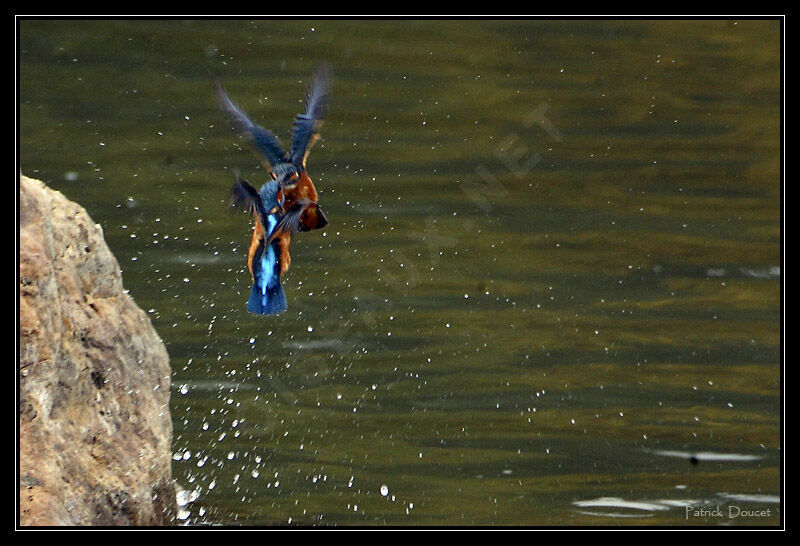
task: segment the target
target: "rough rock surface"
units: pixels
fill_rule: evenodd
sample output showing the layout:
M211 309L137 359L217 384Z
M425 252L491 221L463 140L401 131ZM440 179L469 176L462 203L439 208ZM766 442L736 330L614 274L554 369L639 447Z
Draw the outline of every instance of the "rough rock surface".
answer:
M80 525L165 525L174 521L175 496L171 473L171 423L169 410L170 372L167 352L148 317L124 290L119 265L104 241L102 231L81 207L38 181L20 175L19 202L19 525L75 526Z

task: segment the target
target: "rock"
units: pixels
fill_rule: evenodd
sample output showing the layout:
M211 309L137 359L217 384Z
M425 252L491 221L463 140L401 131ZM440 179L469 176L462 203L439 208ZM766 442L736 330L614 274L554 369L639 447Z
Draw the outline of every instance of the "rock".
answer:
M101 229L80 206L36 180L20 175L19 204L19 482L21 525L75 526L162 525L174 522L175 494L171 473L170 367L166 349L148 317L124 290L118 263L106 244Z

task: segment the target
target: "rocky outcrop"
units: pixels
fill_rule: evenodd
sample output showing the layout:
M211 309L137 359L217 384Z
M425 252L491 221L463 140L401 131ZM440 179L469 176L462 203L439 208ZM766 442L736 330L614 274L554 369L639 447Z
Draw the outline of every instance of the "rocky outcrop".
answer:
M94 223L83 208L38 181L20 175L19 200L19 462L20 525L61 526L94 525L169 525L174 519L175 496L170 465L172 427L169 412L170 370L167 352L148 317L123 289L119 265L106 244L100 226Z

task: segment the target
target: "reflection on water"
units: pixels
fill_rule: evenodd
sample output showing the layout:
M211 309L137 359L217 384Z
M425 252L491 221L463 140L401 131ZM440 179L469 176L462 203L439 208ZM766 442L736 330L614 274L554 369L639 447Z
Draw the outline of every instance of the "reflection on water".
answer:
M731 524L744 515L750 525L754 524L753 518L768 518L776 515L775 507L763 508L758 505L780 505L779 495L759 494L743 494L720 492L703 499L692 496L688 492L695 488L685 484L677 484L670 498L661 498L650 500L630 500L618 497L603 497L592 499L574 501L573 505L578 508L577 513L602 518L650 518L657 512L670 511L682 513L686 520L701 518L702 524ZM728 463L756 461L765 458L760 455L729 453L701 452L694 453L674 450L651 450L654 455L684 459L694 465L709 463ZM719 506L725 506L722 511ZM718 469L724 467L716 465Z
M578 513L601 518L651 518L654 512L665 511L680 512L686 520L699 518L706 524L732 524L737 519L743 517L749 520L749 524L753 524L753 518L766 518L776 515L776 505L780 503L780 498L775 495L744 495L721 493L712 498L703 500L692 498L663 499L643 501L632 501L614 497L606 497L574 502ZM607 510L596 510L599 508Z
M695 453L668 450L654 450L652 453L663 456L683 458L695 463L702 461L753 461L763 459L765 456L730 453L699 452Z
M777 504L781 502L781 498L777 495L739 494L721 493L720 497L729 501L747 502L754 503L768 503Z
M780 27L776 21L464 20L460 21L34 20L20 22L20 168L87 207L120 262L125 285L167 344L173 371L173 471L181 490L181 523L199 525L772 525L780 522L781 308ZM227 206L234 168L256 184L266 176L218 111L209 74L216 74L247 111L286 142L309 73L322 60L335 69L331 112L307 164L331 225L293 238L291 269L284 279L290 309L278 317L253 317L244 310L251 281L246 266L250 219ZM742 508L737 518L686 515L688 503Z
M622 509L618 512L605 512L589 510L580 510L579 513L589 515L616 518L645 517L651 516L648 512L670 510L669 504L661 501L629 501L615 497L604 497L602 498L580 501L574 501L574 505L581 508L605 508ZM689 506L695 501L688 502ZM623 510L629 510L627 513Z

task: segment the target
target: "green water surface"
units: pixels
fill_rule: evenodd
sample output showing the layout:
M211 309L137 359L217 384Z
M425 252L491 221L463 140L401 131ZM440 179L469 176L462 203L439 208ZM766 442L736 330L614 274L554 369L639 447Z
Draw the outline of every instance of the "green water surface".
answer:
M87 207L120 262L125 285L162 337L172 358L173 474L182 489L180 523L193 525L590 526L778 525L781 517L781 26L779 20L174 20L18 20L20 169ZM283 279L290 310L279 316L252 316L244 310L251 279L246 264L251 221L227 206L235 167L256 184L267 174L229 127L214 99L211 75L216 75L242 107L286 142L312 69L323 60L335 71L330 114L307 165L331 225L293 238L291 269Z

